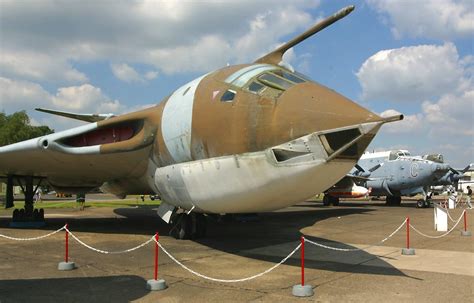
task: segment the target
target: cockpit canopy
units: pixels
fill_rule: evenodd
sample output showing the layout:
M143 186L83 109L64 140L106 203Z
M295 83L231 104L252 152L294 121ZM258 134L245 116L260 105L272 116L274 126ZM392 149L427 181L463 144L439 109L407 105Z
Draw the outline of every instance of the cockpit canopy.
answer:
M297 84L309 81L306 77L298 73L290 71L274 65L264 64L256 64L241 69L229 76L225 81L235 87L263 96L271 98L275 98L277 97L286 90ZM232 92L229 94L224 93L221 99L224 102L228 102L234 99L229 97ZM235 91L231 89L228 91L233 91L235 96Z
M395 151L391 151L389 155L389 161L396 160L401 157L407 157L411 156L410 152L409 152L406 150L393 150Z

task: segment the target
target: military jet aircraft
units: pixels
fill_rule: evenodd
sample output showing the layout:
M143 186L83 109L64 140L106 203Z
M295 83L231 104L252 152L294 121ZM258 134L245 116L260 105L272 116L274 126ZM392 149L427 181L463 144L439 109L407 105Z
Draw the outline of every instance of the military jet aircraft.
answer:
M411 156L409 152L405 150L391 150L393 151L370 153L365 153L349 174L332 187L327 190L323 200L324 205L332 204L337 206L340 198L355 198L365 196L386 196L386 201L387 205L400 205L401 201L401 196L412 196L418 194L423 194L424 198L416 203L418 207L430 207L430 186L444 180L451 172L452 168L447 164L437 161L432 161L433 157L429 157Z
M205 235L205 214L254 213L287 207L325 190L349 172L384 123L401 120L403 115L383 118L371 112L332 90L310 80L282 62L282 57L287 50L352 12L355 6L349 6L316 24L305 32L252 63L225 67L204 75L180 87L154 107L122 115L89 115L55 112L61 115L90 122L82 126L0 148L0 174L6 178L10 193L13 184L22 183L25 188L25 208L20 219L38 214L33 205L34 184L46 182L58 191L76 193L98 188L121 197L131 194L158 194L163 200L158 212L165 221L175 224L175 238L187 238ZM11 193L7 197L8 206L13 205L13 198Z

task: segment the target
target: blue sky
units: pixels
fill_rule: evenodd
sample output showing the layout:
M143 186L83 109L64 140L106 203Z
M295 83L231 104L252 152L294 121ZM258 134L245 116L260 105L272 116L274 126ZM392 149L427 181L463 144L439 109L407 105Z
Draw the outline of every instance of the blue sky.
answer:
M396 111L405 114L406 121L384 127L368 150L408 149L414 154L442 153L447 161L458 168L474 161L474 88L472 76L474 59L474 4L471 0L368 1L209 1L48 1L17 1L1 0L0 5L0 110L10 113L19 110L27 110L36 124L47 124L58 131L76 125L71 121L33 112L37 106L80 112L106 112L122 113L157 103L179 86L198 76L227 64L250 62L304 30L320 18L331 14L345 6L355 4L356 8L352 14L294 48L286 59L293 66L316 81L333 89L375 112L390 114Z

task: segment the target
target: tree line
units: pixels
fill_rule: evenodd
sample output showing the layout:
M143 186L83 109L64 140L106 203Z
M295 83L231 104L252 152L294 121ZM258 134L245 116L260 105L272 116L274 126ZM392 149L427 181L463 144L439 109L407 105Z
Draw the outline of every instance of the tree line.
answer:
M0 112L0 146L11 144L22 141L34 138L53 133L55 131L47 126L34 126L30 124L30 119L26 112L27 111L21 111L8 115L3 112Z

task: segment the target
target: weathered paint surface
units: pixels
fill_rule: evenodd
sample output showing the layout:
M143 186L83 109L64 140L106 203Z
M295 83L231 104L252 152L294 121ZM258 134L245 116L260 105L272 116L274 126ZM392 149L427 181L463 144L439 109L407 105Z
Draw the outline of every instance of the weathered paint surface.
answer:
M195 92L201 80L206 76L204 75L177 89L169 98L164 108L161 121L163 138L166 146L171 156L175 162L180 162L191 161L191 141L192 131L193 109L193 105L195 97Z

